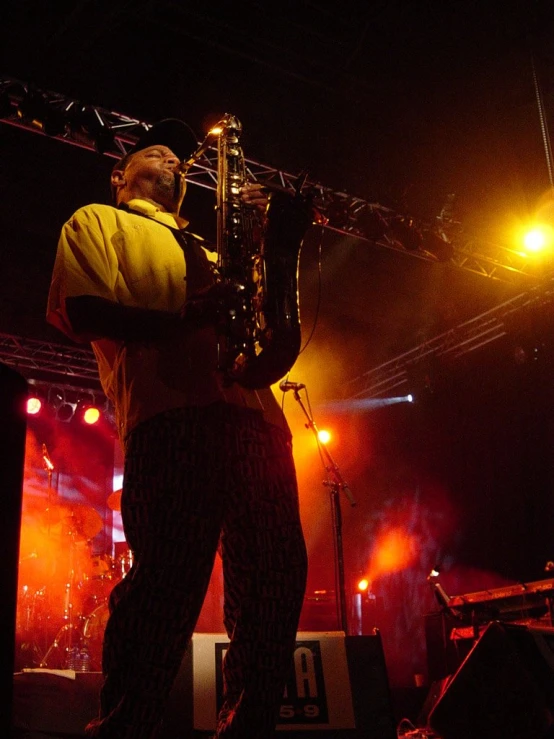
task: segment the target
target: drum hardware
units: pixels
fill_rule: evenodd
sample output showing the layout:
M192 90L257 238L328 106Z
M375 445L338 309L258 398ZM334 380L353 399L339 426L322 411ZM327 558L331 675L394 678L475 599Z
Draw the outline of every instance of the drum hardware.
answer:
M73 544L70 547L70 568L68 578L64 589L63 606L63 617L64 624L56 634L51 645L46 651L41 661L40 667L49 667L49 661L52 654L57 654L62 659L58 659L58 665L62 668L67 668L67 661L75 646L74 639L74 632L78 631L79 627L74 621L74 615L73 594L75 587L75 574L73 558L74 557Z
M40 661L39 666L62 669L71 669L81 672L101 669L102 642L109 613L108 604L109 594L116 583L127 575L133 565L133 556L131 550L126 550L115 560L108 554L93 555L90 568L81 582L75 584L72 572L66 587L63 608L63 618L65 622L58 631ZM73 603L76 587L84 592L83 612L76 612Z
M132 550L128 549L128 550L119 556L117 560L118 567L119 573L123 579L129 573L133 565L134 559Z
M21 667L47 667L86 670L89 656L83 641L82 629L85 616L105 602L117 576L111 558L94 560L90 562L91 541L103 528L103 519L94 508L60 497L53 483L54 466L46 445L42 443L42 461L48 478L47 499L42 498L40 508L29 496L27 509L23 511L20 545L19 576L16 631L16 664ZM89 603L84 602L88 590L92 590Z
M75 541L87 541L92 539L102 530L102 519L95 509L86 506L82 504L58 504L47 507L43 519L49 535L73 536Z
M102 646L104 633L109 615L109 608L107 603L103 603L93 610L84 621L83 630L83 644L90 656L90 669L95 670L101 670Z
M40 668L55 667L63 669L76 669L69 666L69 662L75 654L75 649L80 651L81 641L81 636L79 631L78 635L78 643L74 643L74 632L78 631L78 626L72 623L68 623L63 625L56 635L52 643L46 652L40 664ZM53 655L59 657L55 665L51 665L51 659Z
M80 582L76 572L77 562L77 547L82 542L88 542L102 529L102 520L97 512L82 505L62 505L48 508L48 533L53 535L57 526L61 536L69 541L68 553L69 551L68 573L63 595L63 623L41 660L40 667L56 667L71 669L86 670L89 662L82 643L80 616L76 618L74 604L74 600L78 593ZM51 665L54 659L56 665ZM105 566L110 569L109 563Z
M106 602L115 583L119 577L119 573L111 556L107 554L95 555L91 558L90 571L85 574L79 586L83 596L83 613L88 614L100 604Z

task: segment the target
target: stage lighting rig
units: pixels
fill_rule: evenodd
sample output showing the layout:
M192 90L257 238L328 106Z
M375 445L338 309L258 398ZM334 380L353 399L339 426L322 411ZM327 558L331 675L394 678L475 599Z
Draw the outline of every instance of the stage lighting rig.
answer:
M525 255L502 244L492 244L468 235L454 219L454 195L449 193L438 217L427 223L373 201L369 201L307 180L305 185L313 195L313 206L329 221L324 228L366 240L378 246L397 251L431 262L447 262L453 266L479 275L509 283L537 284L544 278L543 269ZM37 89L14 78L4 77L0 79L0 119L6 124L49 135L67 143L86 148L117 159L126 154L151 124L128 117L113 111L65 97L61 94ZM217 149L213 147L207 149L187 175L188 184L214 190L217 182ZM293 174L247 159L246 164L249 178L267 186L275 185L282 188L294 188L299 174Z

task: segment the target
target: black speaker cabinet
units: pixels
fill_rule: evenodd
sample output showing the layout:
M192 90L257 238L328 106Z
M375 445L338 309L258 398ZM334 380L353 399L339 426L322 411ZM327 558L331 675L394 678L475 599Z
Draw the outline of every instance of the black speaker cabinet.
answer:
M492 621L449 682L429 714L428 725L444 739L544 739L554 735L554 640L554 629L529 627Z
M465 625L446 610L425 614L424 620L428 675L429 681L440 681L448 676L453 675L467 656L473 645L472 637L452 639L451 635L453 630Z
M397 735L380 635L344 637L342 633L299 632L297 639L294 661L281 706L278 733L289 739L297 739L301 737L333 739L396 739ZM84 736L84 726L96 714L101 680L100 673L80 673L64 676L53 671L36 670L15 674L13 739L66 739ZM168 704L161 739L191 736L206 737L213 731L218 707L221 701L221 664L228 642L224 634L194 634L192 646L183 661Z

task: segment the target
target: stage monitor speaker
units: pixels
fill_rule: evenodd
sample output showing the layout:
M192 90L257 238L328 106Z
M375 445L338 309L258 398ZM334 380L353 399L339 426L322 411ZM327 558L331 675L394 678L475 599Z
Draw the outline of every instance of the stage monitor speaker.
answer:
M472 638L463 638L451 639L451 633L460 627L460 620L445 610L435 612L426 614L424 618L428 677L430 681L439 681L454 674L467 656L473 645Z
M18 373L4 364L0 363L0 468L2 472L2 514L0 518L0 594L0 622L2 626L0 632L0 736L8 736L11 719L12 688L15 642L18 566L26 428L25 404L27 396L27 383Z
M396 739L397 735L385 661L380 633L376 629L374 634L366 636L346 636L341 632L298 632L296 648L277 727L279 735L291 739L324 737L328 739L346 739L360 737L367 739ZM222 685L221 664L228 641L224 634L195 634L193 641L192 713L195 732L214 732L217 712L222 700ZM190 713L190 664L183 663L172 693L166 714L161 739L172 739L183 734L187 728L184 722Z
M486 629L448 684L429 714L427 725L445 739L542 739L553 736L554 696L554 673L553 630L539 630L517 625L492 622Z

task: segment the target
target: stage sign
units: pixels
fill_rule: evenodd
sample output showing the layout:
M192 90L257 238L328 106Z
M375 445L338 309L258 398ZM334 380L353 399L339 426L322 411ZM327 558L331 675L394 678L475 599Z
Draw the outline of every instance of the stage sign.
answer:
M308 633L298 633L293 663L281 704L278 730L333 729L356 729L344 637L342 632ZM198 730L209 731L215 729L216 717L223 701L223 687L222 664L229 641L224 634L195 634L192 641L194 716L193 727Z

